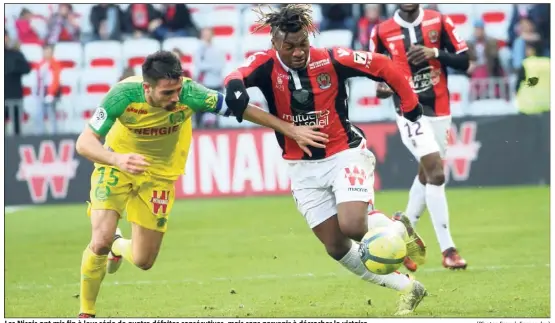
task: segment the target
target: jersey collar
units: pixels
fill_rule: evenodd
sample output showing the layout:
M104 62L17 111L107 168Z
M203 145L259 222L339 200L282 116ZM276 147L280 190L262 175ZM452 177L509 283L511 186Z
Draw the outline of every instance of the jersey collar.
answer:
M399 14L399 9L396 10L394 17L394 21L399 25L404 28L416 27L416 26L420 25L424 17L424 11L421 6L419 9L419 14L415 21L411 23L404 20L403 20Z

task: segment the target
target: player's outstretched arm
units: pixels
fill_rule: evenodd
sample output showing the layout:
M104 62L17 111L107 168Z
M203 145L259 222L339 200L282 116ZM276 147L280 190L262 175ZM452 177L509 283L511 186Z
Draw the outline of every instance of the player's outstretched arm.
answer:
M323 127L319 125L307 126L295 126L294 124L286 122L266 112L258 107L249 103L243 114L244 119L257 124L274 130L296 141L302 150L310 156L312 157L310 149L306 146L310 146L318 148L325 148L325 144L329 141L327 134L317 131Z
M401 109L405 118L413 122L419 119L422 114L422 107L418 101L418 98L409 83L405 78L401 71L396 67L394 62L384 55L362 51L353 51L349 49L337 48L332 50L332 55L335 67L342 79L346 79L352 77L363 76L371 79L377 82L384 82L399 96L400 100Z
M295 140L303 151L310 155L311 153L307 146L312 146L318 148L325 148L325 145L328 141L327 134L321 133L317 131L321 126L298 126L284 121L249 103L249 98L245 87L242 80L234 79L227 83L227 92L225 100L223 94L207 88L197 83L190 80L185 80L180 99L182 103L187 105L197 112L209 112L228 117L234 116L240 121L244 119L265 127L270 128L286 136ZM234 89L233 85L237 82L242 84ZM236 114L241 114L239 119ZM228 86L231 82L232 86Z

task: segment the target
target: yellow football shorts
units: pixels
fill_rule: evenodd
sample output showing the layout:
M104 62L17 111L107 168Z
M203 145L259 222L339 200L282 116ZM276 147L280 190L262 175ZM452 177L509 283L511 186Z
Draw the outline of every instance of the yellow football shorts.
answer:
M123 172L115 168L107 166L95 167L91 177L91 185L90 198L91 202L87 213L90 215L90 210L112 210L117 211L121 218L125 210L127 213L127 220L148 229L161 232L166 232L168 217L172 209L175 198L175 194L174 181L171 181L153 177L147 174L135 175Z

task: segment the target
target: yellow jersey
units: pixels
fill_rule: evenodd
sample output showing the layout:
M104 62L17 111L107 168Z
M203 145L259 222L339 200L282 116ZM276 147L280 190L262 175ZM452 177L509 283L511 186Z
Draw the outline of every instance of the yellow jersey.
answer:
M153 107L147 103L143 87L143 76L133 76L121 81L111 88L89 121L89 127L97 134L105 138L105 148L118 153L136 153L144 156L150 164L146 172L153 176L171 180L175 180L184 173L186 163L192 138L192 128L191 117L194 112L210 112L228 116L228 110L222 94L207 88L187 78L183 79L183 87L180 93L180 100L172 111L157 107Z

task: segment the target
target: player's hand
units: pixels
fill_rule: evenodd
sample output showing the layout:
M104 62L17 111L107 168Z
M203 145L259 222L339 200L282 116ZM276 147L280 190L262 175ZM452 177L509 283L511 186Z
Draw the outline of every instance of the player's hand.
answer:
M130 153L128 154L117 154L116 156L114 165L119 169L126 172L133 174L139 174L143 173L146 169L146 167L150 165L146 160L144 156L138 154Z
M376 96L380 99L386 99L393 95L394 94L393 90L385 83L381 82L377 84L376 91Z
M420 65L433 58L435 58L435 51L431 48L419 45L412 45L407 54L408 62L414 65Z
M320 125L312 125L310 126L293 126L291 138L295 140L299 146L308 156L312 157L312 154L308 146L311 146L317 148L326 148L325 144L329 142L328 135L317 130L324 127Z
M412 122L416 122L417 121L422 117L423 113L423 107L419 102L416 107L408 112L404 112L404 115L403 113L404 118Z

